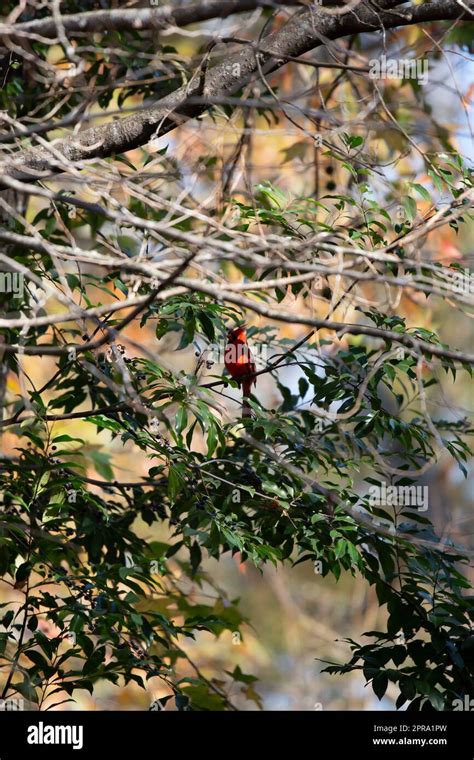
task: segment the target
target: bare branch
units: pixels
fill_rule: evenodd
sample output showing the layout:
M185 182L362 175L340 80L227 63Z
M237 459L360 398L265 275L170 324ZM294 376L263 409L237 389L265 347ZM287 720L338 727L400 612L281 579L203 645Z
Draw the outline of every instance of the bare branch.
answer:
M160 30L172 26L180 27L215 18L225 18L233 14L252 11L261 7L276 7L282 5L303 5L297 0L200 0L202 1L179 7L168 5L157 8L131 8L99 10L61 16L61 21L64 28L70 34L77 33L137 30ZM57 26L53 16L17 24L13 27L6 24L0 25L0 34L14 38L19 37L31 38L31 35L37 35L47 39L55 39L57 35Z

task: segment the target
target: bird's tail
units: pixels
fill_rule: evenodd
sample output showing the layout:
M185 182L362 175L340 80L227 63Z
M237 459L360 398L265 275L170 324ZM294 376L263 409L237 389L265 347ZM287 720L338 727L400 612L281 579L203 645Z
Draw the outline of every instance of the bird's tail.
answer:
M242 418L248 418L252 416L252 411L250 406L246 395L243 396L242 407Z
M250 404L248 402L248 397L250 396L252 384L254 382L253 378L248 378L243 381L242 386L243 395L242 406L242 418L247 418L252 416L252 412Z

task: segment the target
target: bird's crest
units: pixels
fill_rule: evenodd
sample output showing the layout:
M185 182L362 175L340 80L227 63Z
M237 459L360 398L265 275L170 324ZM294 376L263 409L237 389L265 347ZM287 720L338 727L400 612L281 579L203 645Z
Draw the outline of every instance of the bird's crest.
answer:
M246 330L245 325L240 325L236 327L228 330L227 335L227 340L231 342L236 341L246 341Z

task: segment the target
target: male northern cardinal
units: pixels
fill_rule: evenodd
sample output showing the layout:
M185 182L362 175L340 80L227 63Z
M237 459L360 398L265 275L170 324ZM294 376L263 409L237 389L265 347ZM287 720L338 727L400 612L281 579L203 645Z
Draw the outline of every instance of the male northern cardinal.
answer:
M227 334L227 344L225 349L224 358L225 367L233 379L237 380L241 384L243 393L242 412L242 417L251 417L251 409L247 401L247 397L250 396L252 385L256 385L256 380L255 376L256 368L254 361L247 342L245 327L241 326L236 328L229 330Z

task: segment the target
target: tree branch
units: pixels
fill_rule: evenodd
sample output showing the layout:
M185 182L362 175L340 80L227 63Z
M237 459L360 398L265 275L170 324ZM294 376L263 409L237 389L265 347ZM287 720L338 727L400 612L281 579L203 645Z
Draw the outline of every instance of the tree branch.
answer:
M168 5L157 8L135 8L99 10L60 16L65 32L72 33L103 32L152 29L159 30L172 26L180 27L214 18L225 18L233 14L252 11L261 7L272 7L284 5L304 5L298 0L200 0L202 1L179 7ZM13 38L37 35L49 39L57 39L57 25L54 16L16 24L13 28L5 24L0 25L0 34Z

